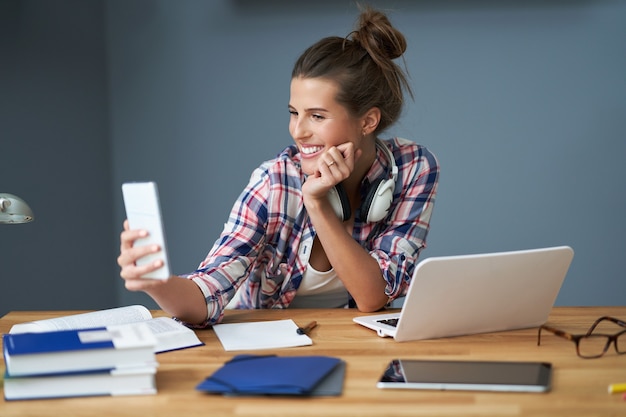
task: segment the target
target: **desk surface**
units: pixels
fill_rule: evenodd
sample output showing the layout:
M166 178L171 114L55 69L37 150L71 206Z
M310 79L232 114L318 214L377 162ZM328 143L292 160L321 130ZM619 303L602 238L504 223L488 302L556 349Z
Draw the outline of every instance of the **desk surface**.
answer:
M280 310L228 311L224 323L292 318L299 325L315 319L319 324L312 332L313 346L275 350L278 355L326 355L340 357L347 362L344 392L341 397L312 398L229 398L196 392L195 386L238 352L225 352L212 329L196 331L205 346L158 354L160 365L157 374L157 394L152 396L72 398L48 400L0 402L0 415L4 417L21 416L52 416L93 415L122 416L225 416L366 416L540 416L626 416L626 403L620 394L608 394L607 388L610 383L626 382L626 355L617 355L612 347L604 358L585 360L577 357L573 343L546 332L540 347L536 345L537 329L529 329L443 339L400 343L388 338L380 338L371 331L351 322L356 310L329 309L319 310ZM389 360L395 358L462 359L541 361L552 362L554 369L552 392L543 394L426 391L408 390L382 390L375 387L376 382ZM605 314L626 319L626 307L556 307L548 320L555 327L575 333L583 333L595 319ZM12 312L0 319L0 332L5 333L16 323L77 313L73 311L57 312ZM606 331L614 334L618 329L613 325ZM0 372L4 373L4 362L0 362ZM154 311L156 317L164 314L160 311Z

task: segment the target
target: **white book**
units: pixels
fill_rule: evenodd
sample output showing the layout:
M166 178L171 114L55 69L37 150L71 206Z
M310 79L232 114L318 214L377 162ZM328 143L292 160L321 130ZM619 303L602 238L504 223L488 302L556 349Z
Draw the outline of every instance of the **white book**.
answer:
M194 331L174 319L167 317L153 318L150 312L145 306L139 305L128 306L71 315L60 317L16 324L10 330L10 334L25 333L36 333L60 330L75 330L112 325L117 325L144 322L150 328L156 339L154 352L158 353L202 345Z
M6 400L19 400L53 398L88 396L145 395L157 394L155 377L156 367L137 367L98 372L94 372L74 374L58 374L43 376L13 377L5 374L4 381L4 395Z

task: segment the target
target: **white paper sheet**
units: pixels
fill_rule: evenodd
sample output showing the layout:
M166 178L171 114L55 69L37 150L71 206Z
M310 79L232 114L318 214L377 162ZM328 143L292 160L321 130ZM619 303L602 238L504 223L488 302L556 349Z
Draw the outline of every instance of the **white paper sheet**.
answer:
M312 345L312 340L305 334L297 334L298 327L292 319L285 320L238 323L218 324L213 326L214 330L223 346L226 351L241 350L252 350L282 348Z

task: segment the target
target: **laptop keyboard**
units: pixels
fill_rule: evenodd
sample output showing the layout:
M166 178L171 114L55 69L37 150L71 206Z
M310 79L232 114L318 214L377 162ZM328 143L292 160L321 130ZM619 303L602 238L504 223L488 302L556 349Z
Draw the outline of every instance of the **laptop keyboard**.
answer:
M385 319L377 320L377 322L388 325L394 327L396 327L399 319L397 318L392 318L390 319Z

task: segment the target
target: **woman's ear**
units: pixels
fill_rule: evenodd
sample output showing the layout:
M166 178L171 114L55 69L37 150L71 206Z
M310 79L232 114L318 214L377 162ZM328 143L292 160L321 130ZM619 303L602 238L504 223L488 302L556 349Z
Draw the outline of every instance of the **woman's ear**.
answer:
M380 109L376 107L373 107L365 113L361 118L362 122L362 132L364 136L369 134L375 131L380 121L381 115Z

